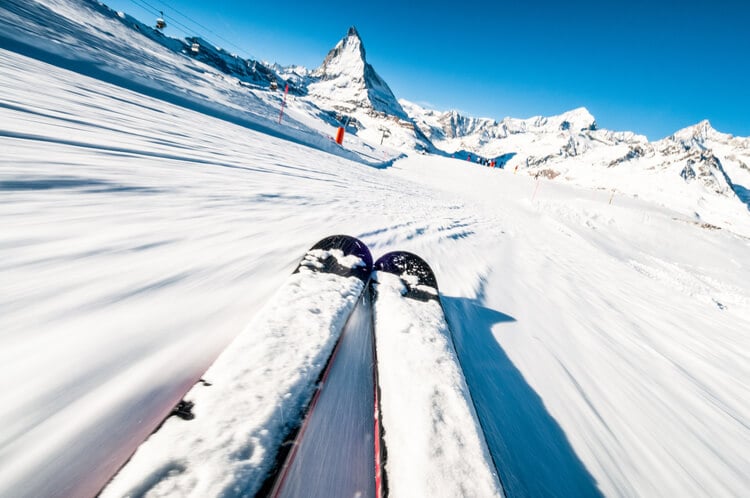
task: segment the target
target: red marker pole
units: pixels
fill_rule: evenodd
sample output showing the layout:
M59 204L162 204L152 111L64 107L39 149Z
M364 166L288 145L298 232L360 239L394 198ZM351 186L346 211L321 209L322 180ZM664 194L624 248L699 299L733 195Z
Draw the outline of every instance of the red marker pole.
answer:
M335 141L337 144L342 145L343 143L344 135L345 131L344 127L338 127L336 136Z
M283 100L280 112L279 120L279 124L281 124L285 105L289 87L288 82L285 86L285 88Z

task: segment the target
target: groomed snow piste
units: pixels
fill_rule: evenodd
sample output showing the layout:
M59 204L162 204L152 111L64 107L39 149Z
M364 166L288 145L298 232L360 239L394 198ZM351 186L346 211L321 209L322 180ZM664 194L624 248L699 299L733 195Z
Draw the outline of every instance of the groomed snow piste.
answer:
M566 165L573 182L483 168L463 160L417 154L390 163L400 152L348 135L342 150L327 137L336 129L301 98L290 102L289 132L274 127L280 96L246 88L208 66L171 52L101 13L93 2L10 2L0 5L0 333L0 496L93 496L228 345L258 316L312 242L337 232L363 239L377 257L396 248L420 254L434 268L468 387L508 496L745 496L750 494L750 290L750 211L736 195L714 197L703 184L672 182L673 172L642 173L632 164L618 171L578 157ZM746 162L739 142L727 141L720 155L742 176Z

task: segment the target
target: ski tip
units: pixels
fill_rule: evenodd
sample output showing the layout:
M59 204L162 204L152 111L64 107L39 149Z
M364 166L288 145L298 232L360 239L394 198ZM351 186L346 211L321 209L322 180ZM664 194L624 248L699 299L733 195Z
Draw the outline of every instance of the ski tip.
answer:
M373 267L373 259L369 250L365 244L357 238L346 235L332 235L321 240L314 245L308 252L306 256L294 272L299 272L301 267L310 267L306 262L312 252L319 251L332 251L336 250L341 251L340 257L330 257L327 254L324 261L314 266L319 271L335 273L342 276L355 276L364 281L368 279ZM358 258L357 264L351 265L346 262L352 256Z
M439 299L437 281L433 271L427 262L420 257L412 253L404 251L396 251L385 254L374 263L373 270L390 273L399 276L406 285L408 289L407 296L416 298L421 300L434 299Z
M361 241L354 237L346 235L332 235L321 240L312 247L311 250L318 249L326 250L337 249L341 250L345 256L353 255L359 257L363 262L368 273L373 269L373 258L367 246Z

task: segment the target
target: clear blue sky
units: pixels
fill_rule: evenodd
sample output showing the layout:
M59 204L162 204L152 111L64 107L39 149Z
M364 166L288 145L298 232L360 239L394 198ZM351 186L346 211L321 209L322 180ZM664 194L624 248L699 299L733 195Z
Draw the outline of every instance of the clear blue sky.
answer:
M636 131L654 140L707 118L717 130L742 136L750 136L750 0L679 1L643 0L587 0L465 1L427 2L423 0L363 2L354 1L172 0L104 0L110 7L124 11L147 23L155 17L153 8L163 11L169 24L165 33L179 37L187 31L178 22L195 29L188 34L197 34L240 55L275 62L316 67L352 24L356 26L366 47L368 60L398 96L440 110L457 109L473 116L496 118L557 114L579 106L587 107L602 128Z

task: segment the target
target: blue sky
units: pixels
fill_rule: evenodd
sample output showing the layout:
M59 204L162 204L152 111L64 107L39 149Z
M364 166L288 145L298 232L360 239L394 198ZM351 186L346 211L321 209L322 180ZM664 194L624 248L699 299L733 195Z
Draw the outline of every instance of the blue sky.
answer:
M344 35L351 24L356 26L366 47L368 60L398 96L440 110L457 109L473 116L496 118L557 114L581 106L587 107L602 128L635 131L656 140L706 118L717 130L742 136L750 136L750 0L732 0L663 2L638 0L620 1L559 0L428 2L417 0L406 2L276 1L104 0L110 7L127 12L146 22L155 17L154 10L163 10L169 23L166 33L176 37L184 34L186 25L205 38L240 55L280 63L317 67L331 47Z

